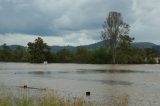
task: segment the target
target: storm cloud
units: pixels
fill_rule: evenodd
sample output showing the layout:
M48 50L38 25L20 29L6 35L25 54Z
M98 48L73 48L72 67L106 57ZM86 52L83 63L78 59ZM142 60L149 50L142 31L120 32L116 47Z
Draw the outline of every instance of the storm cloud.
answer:
M4 43L13 44L17 43L18 44L26 45L26 42L32 39L33 40L36 36L40 36L46 39L47 43L51 45L57 43L57 45L76 45L87 44L95 42L100 40L100 33L102 29L102 25L105 19L110 11L116 11L121 12L123 16L125 21L130 24L131 28L130 33L131 36L136 38L136 41L147 41L155 43L159 43L160 35L159 37L160 29L159 31L160 25L160 17L159 19L160 13L160 1L158 0L0 0L0 44ZM26 39L25 42L19 42L23 39Z

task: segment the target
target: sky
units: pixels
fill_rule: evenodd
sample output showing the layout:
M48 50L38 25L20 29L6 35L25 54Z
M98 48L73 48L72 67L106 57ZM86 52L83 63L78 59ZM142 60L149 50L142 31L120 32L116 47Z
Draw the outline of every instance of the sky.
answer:
M74 45L72 46L91 44L101 40L102 23L103 24L110 11L116 11L121 13L124 21L128 23L131 26L129 36L134 37L136 42L150 42L160 44L160 0L0 0L0 46L4 43L10 45L14 44L26 46L28 42L32 42L38 37L42 37L48 45Z

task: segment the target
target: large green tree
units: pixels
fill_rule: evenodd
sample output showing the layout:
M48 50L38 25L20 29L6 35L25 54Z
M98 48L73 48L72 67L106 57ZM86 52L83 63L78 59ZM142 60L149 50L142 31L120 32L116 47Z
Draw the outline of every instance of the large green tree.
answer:
M111 42L110 43L110 47L112 54L112 63L115 64L116 62L116 49L120 34L121 35L127 35L129 31L129 25L123 21L123 19L121 13L115 11L111 11L113 12L110 12L103 25L103 29L105 30L102 31L102 35L101 35L103 40Z
M42 38L38 37L34 42L29 42L28 45L29 61L33 63L42 63L43 61L47 61L48 55L50 54L50 50L49 46L45 43L44 42Z

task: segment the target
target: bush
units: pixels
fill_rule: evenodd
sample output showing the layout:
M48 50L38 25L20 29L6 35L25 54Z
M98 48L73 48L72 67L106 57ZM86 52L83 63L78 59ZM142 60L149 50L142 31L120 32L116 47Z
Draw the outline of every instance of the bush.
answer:
M149 58L147 61L148 64L156 64L157 63L155 59L153 58Z

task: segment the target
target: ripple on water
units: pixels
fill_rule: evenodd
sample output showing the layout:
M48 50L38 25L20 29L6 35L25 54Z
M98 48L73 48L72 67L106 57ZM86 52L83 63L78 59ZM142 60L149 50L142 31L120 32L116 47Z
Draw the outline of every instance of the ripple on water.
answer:
M112 69L106 70L92 69L78 69L76 72L80 74L94 73L153 73L155 72L147 71L143 71L129 70L116 70ZM158 73L158 72L157 71L157 73Z

